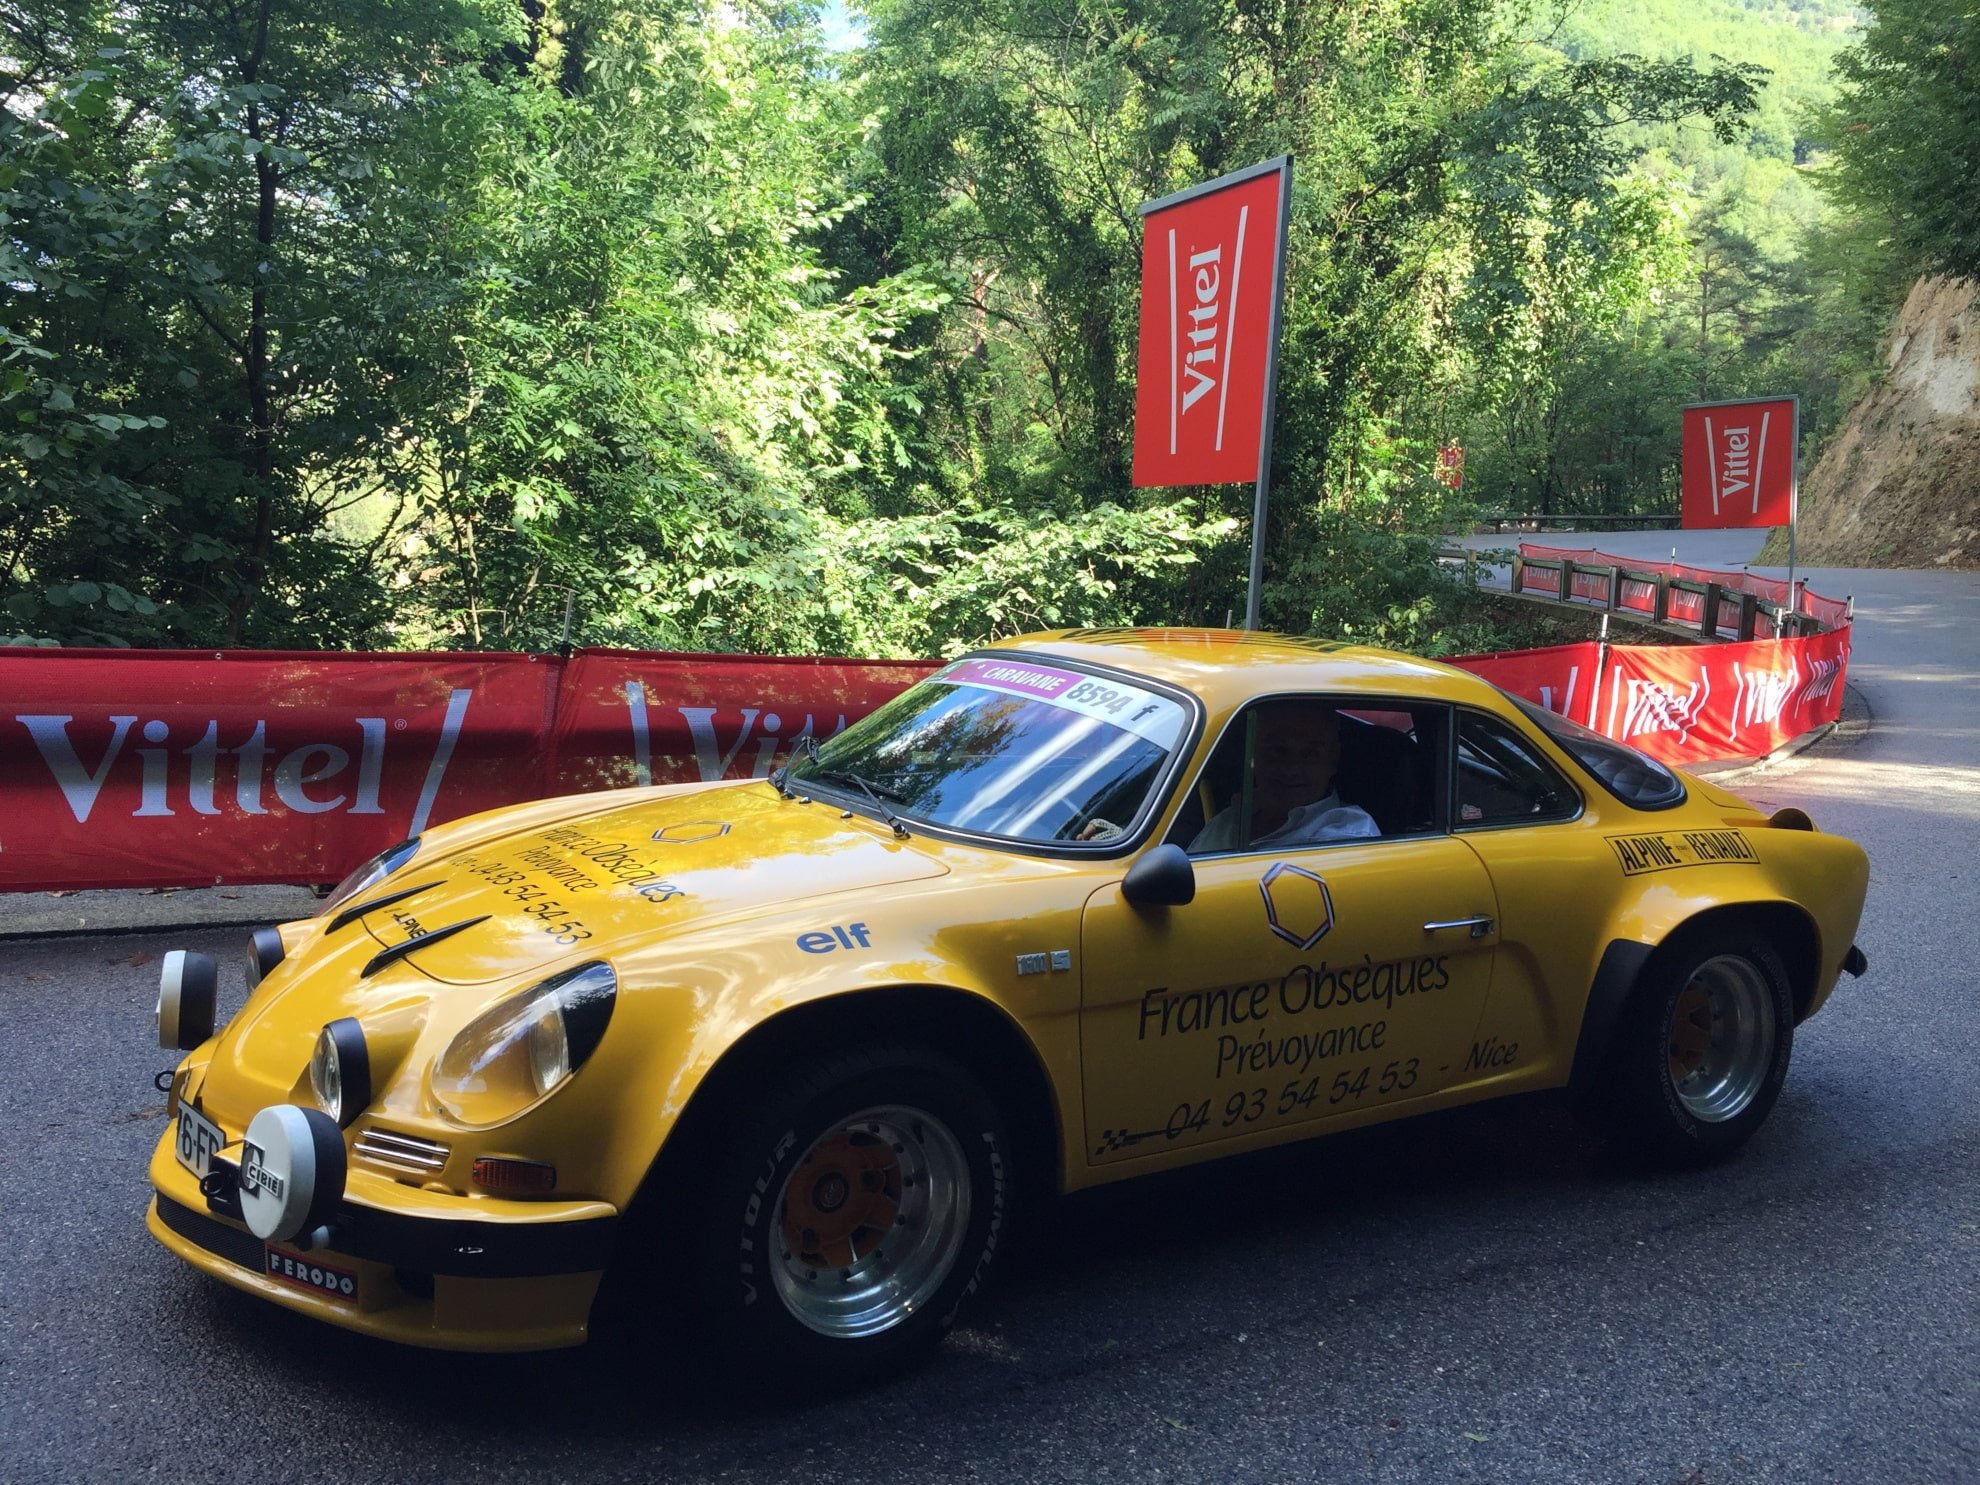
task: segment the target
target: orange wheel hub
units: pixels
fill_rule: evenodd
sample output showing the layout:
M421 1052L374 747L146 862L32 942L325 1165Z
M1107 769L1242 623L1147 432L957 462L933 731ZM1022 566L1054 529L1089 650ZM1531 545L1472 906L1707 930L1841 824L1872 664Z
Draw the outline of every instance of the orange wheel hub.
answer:
M786 1190L782 1233L787 1250L814 1268L848 1270L872 1252L899 1219L901 1207L901 1164L897 1151L873 1135L859 1130L838 1130L827 1135L808 1151L790 1177Z
M1702 990L1694 986L1686 989L1680 996L1673 1010L1670 1029L1669 1050L1670 1073L1674 1081L1682 1081L1702 1067L1712 1034L1712 1013L1708 998Z

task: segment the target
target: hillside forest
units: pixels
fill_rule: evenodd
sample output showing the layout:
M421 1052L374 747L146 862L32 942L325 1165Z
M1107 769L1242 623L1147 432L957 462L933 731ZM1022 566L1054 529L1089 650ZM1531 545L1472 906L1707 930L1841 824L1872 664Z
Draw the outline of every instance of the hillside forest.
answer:
M1484 511L1673 512L1680 402L1792 390L1803 398L1804 461L1873 378L1893 312L1919 271L1975 272L1980 224L1964 172L1980 122L1972 70L1980 12L1934 0L1597 0L867 0L837 46L801 0L0 0L0 640L81 645L547 649L559 643L852 655L938 654L1025 628L1124 621L1218 623L1243 610L1250 488L1132 489L1129 480L1140 202L1283 152L1296 161L1264 611L1268 625L1450 654L1503 639L1433 561L1440 535ZM1433 477L1445 444L1466 450L1461 490Z

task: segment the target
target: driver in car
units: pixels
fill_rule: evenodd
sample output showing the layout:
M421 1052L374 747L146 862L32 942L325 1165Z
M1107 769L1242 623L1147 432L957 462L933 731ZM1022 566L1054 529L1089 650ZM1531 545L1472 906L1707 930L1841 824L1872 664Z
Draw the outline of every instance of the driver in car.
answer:
M1341 802L1334 785L1340 752L1338 717L1331 705L1288 701L1259 708L1253 754L1250 819L1244 821L1242 795L1212 817L1189 844L1190 854L1205 854L1274 845L1288 846L1380 837L1379 825L1363 808Z
M1213 816L1187 845L1192 856L1269 846L1291 846L1380 837L1380 827L1364 809L1341 801L1334 786L1340 751L1338 718L1333 707L1322 703L1297 701L1264 705L1256 713L1249 820L1245 820L1243 794ZM1120 826L1097 818L1078 833L1082 841L1107 841L1120 835Z

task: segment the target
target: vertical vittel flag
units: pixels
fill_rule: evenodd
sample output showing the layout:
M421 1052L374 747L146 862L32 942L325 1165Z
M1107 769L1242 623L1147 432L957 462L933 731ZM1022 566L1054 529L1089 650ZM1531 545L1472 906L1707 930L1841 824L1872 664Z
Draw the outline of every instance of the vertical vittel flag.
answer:
M1681 527L1692 529L1792 526L1795 516L1798 431L1798 398L1793 396L1685 406L1682 410Z
M1136 487L1263 481L1269 461L1280 305L1283 288L1284 234L1291 168L1290 157L1280 157L1143 206L1144 237L1133 472Z

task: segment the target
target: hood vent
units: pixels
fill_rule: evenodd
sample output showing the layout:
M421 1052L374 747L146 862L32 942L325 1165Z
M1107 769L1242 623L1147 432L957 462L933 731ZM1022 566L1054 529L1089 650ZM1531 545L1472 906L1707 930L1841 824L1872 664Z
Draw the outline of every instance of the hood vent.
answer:
M448 938L460 932L486 921L489 915L484 914L421 934L386 948L371 958L360 972L360 979L368 979L380 970L420 949Z

